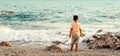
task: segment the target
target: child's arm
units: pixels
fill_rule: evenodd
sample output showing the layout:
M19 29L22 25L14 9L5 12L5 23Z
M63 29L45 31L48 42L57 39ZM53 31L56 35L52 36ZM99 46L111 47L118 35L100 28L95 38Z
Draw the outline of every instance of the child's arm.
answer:
M83 34L82 31L81 27L80 28L79 27L80 33L81 38Z
M73 29L71 28L70 28L69 39L71 36L71 34Z

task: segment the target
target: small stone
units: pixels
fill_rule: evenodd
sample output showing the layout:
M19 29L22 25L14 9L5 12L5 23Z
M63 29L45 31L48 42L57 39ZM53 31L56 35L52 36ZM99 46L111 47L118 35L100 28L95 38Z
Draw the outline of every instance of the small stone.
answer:
M0 46L6 46L11 47L12 45L10 42L6 41L2 41L0 44Z

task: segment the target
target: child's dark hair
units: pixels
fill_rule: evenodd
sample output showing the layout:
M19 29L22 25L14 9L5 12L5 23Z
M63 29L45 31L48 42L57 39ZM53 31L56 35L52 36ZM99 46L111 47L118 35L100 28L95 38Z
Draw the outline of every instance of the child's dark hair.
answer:
M74 15L73 18L74 21L78 20L78 16L76 15Z

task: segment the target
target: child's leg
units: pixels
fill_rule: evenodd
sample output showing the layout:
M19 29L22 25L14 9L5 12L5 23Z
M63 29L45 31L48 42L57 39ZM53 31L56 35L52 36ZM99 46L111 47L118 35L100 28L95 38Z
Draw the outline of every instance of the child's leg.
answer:
M78 51L78 44L76 44L75 52L76 51Z
M74 44L71 44L71 48L70 51L72 51L74 46Z

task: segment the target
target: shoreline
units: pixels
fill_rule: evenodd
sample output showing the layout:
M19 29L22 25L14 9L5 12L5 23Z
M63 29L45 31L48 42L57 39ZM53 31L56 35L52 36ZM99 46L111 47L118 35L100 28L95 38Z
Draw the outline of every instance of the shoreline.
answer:
M120 56L120 52L119 54L120 50L116 50L108 48L92 49L84 48L84 45L83 47L81 43L79 46L78 52L72 51L73 52L69 51L69 47L65 48L60 46L58 46L62 48L63 52L54 52L46 50L46 47L50 45L47 44L47 46L43 44L44 45L40 44L42 45L38 44L38 45L34 43L29 42L17 43L20 41L16 42L10 42L13 44L12 47L10 47L0 46L0 56ZM114 34L120 34L118 32ZM81 44L81 48L80 46Z

